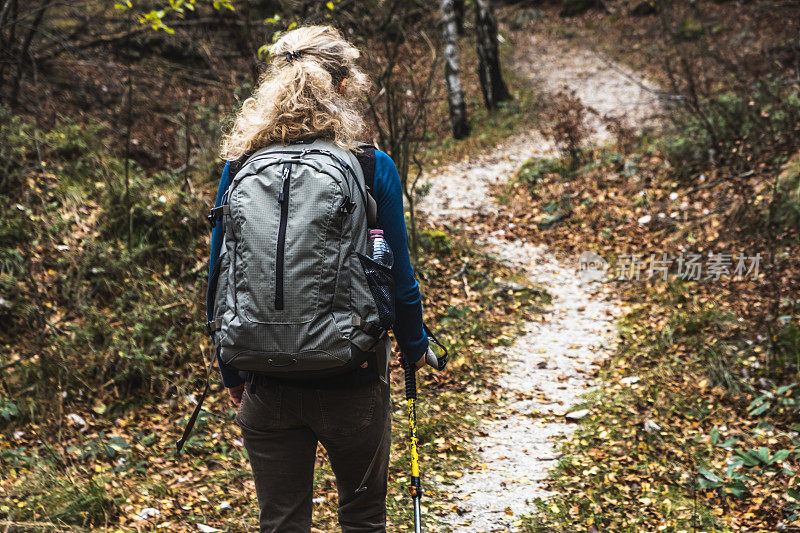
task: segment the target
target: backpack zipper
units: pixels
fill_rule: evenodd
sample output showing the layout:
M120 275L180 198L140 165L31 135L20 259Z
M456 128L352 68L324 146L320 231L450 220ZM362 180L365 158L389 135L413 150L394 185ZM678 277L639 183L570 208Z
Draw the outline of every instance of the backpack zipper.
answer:
M280 219L277 243L276 260L276 279L275 302L275 310L284 310L284 262L286 230L288 215L288 210L291 170L291 163L284 163L282 173L281 190L278 197L278 201L280 205Z
M345 170L343 177L350 173L365 207L367 202L365 193L358 181L355 173L349 164L328 150L318 149L304 149L302 150L271 150L247 160L242 166L242 168L251 163L264 160L275 154L292 155L298 155L301 157L307 154L318 154L323 155L339 163ZM349 184L348 189L350 188Z

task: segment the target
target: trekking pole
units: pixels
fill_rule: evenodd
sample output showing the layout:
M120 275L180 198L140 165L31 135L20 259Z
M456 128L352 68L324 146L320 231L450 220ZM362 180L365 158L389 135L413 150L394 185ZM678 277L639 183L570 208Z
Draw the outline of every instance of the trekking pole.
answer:
M405 373L405 390L407 402L410 444L411 468L411 474L410 493L414 507L414 533L421 533L421 502L422 492L419 465L419 457L417 447L418 443L417 438L416 407L417 393L415 367L403 357L402 361ZM438 356L429 348L424 356L427 364L438 371L443 370L448 362L448 351L438 340L427 326L423 326L429 340L441 349L442 353Z
M410 443L411 467L411 474L410 493L414 507L414 529L415 533L421 533L421 509L420 505L422 493L420 477L416 430L416 406L417 392L416 385L415 368L404 357L403 362L405 374L405 390L407 402Z

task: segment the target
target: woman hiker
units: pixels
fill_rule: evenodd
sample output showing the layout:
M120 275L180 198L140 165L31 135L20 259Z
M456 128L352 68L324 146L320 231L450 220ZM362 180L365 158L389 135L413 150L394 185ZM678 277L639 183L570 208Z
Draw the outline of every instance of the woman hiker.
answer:
M338 519L343 532L385 532L390 430L387 323L380 304L371 300L370 291L377 286L363 272L380 274L381 269L364 257L381 231L393 254L393 267L384 270L394 286L394 334L403 358L413 367L421 368L429 344L422 322L421 294L409 259L400 180L394 163L384 152L363 150L358 139L364 128L362 105L370 82L356 62L361 53L333 27L309 26L287 31L270 49L273 60L252 97L245 101L221 147L226 162L214 212L218 214L212 238L212 273L217 253L216 294L209 297L209 324L216 324L215 340L223 381L238 412L237 419L252 468L260 510L260 532L310 532L312 520L312 491L317 443L325 446L335 475L339 498ZM377 217L367 230L370 204ZM342 338L347 342L348 355L331 357L342 352Z

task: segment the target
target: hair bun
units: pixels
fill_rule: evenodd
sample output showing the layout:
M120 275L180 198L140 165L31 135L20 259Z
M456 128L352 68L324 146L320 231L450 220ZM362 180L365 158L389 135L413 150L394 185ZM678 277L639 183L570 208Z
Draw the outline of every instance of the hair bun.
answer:
M302 52L298 51L291 51L286 53L285 58L285 59L288 63L292 63L294 60L298 60L302 58Z

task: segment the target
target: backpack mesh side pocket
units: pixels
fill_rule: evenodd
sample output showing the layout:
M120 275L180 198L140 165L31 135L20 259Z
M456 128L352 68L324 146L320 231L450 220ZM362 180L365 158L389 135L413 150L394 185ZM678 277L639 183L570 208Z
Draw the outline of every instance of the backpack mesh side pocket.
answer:
M392 328L395 318L394 289L394 281L390 269L376 262L367 256L357 253L359 259L364 270L367 281L378 311L380 327L387 331Z

